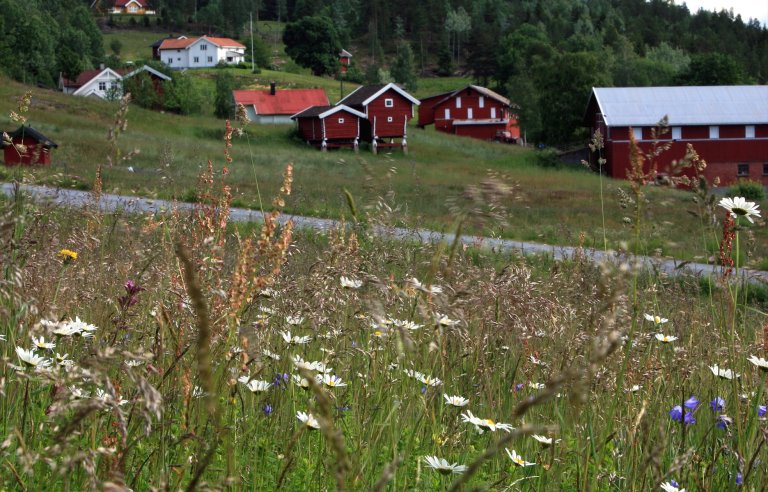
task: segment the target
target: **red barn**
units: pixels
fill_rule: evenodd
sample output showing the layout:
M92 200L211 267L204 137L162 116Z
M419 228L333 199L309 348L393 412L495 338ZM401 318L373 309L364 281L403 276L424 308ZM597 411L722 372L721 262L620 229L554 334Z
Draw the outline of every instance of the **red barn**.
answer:
M361 138L371 142L374 154L381 147L390 147L401 146L403 151L407 151L407 124L413 116L413 104L418 105L419 101L395 84L391 83L386 85L361 86L337 103L346 106L365 114L366 119L361 126ZM400 144L396 143L394 139L401 139Z
M26 165L36 164L51 165L51 149L59 146L46 136L31 127L22 125L16 131L9 134L12 143L3 142L4 150L4 159L5 165L28 164Z
M361 122L365 120L365 114L344 105L334 106L313 106L291 117L298 122L298 130L303 139L312 145L319 146L323 151L330 147L351 147L358 150L361 128Z
M660 173L669 173L672 161L684 158L687 145L691 144L707 165L702 174L711 182L718 176L722 185L731 184L741 178L751 179L768 186L768 86L703 86L699 87L662 87L594 88L588 104L584 122L592 134L599 128L604 138L603 156L607 161L605 168L607 175L626 180L631 166L629 152L631 134L644 154L652 152L653 143L652 131L665 115L668 119L668 131L657 138L660 143L669 144L670 148L654 159L655 170ZM650 170L651 163L645 160L646 172ZM598 157L594 155L590 157L595 165Z
M422 128L432 123L438 131L487 140L501 137L508 141L516 141L520 136L520 132L517 122L517 116L512 113L510 101L492 90L479 86L471 85L455 91L439 94L422 99L419 114L418 126Z

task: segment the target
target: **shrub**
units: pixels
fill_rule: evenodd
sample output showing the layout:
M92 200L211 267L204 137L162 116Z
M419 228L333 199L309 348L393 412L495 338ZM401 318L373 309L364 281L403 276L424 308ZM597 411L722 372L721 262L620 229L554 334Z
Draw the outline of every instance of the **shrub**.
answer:
M762 184L752 180L742 179L730 187L728 191L728 196L739 196L749 200L763 200L765 197L765 188Z

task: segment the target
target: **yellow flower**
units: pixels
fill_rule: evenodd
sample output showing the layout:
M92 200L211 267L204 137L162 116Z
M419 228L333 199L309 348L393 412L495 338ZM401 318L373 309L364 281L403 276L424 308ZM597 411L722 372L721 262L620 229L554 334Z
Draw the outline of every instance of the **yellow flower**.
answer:
M60 250L57 256L61 257L65 262L72 261L76 260L78 256L78 253L70 250L68 249L63 249L61 250Z

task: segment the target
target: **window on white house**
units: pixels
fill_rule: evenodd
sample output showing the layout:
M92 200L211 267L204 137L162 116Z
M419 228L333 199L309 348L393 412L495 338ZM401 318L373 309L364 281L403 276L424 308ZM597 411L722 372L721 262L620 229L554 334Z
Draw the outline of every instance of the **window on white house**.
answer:
M450 120L451 116L450 115L450 110L449 108L445 108L444 113L444 119L449 120Z
M107 88L106 83L107 82L99 82L98 85L100 91L106 91Z
M207 58L207 62L213 62L213 57L209 56Z
M755 138L755 126L753 125L749 125L745 126L745 138Z
M484 108L484 96L479 96L479 106L480 108Z
M385 102L385 107L390 108L394 107L394 102L392 98L386 98L384 102Z
M748 176L749 176L749 164L747 163L739 163L737 169L737 176L741 177Z
M181 61L181 58L179 57L178 56L177 61Z
M197 56L193 58L193 62L195 63L199 63L199 56L198 58Z
M640 141L643 139L643 135L642 128L633 128L633 134L634 138L636 141Z
M496 117L496 109L494 106L492 109L491 107L490 115L491 119L495 119Z
M710 126L709 129L709 138L712 139L718 139L719 137L719 126Z
M344 118L338 118L338 123L340 124L344 124L345 120Z
M206 44L202 44L200 47L201 52L202 51L206 51L208 47Z
M169 65L173 63L173 59L172 58L168 58L168 63Z
M675 140L681 140L682 136L681 127L672 127L672 139Z
M462 107L461 102L461 98L460 96L456 98L456 108L460 108Z
M468 119L473 119L473 108L468 108Z
M388 116L387 118L387 122L389 123L393 122L393 118L392 116Z

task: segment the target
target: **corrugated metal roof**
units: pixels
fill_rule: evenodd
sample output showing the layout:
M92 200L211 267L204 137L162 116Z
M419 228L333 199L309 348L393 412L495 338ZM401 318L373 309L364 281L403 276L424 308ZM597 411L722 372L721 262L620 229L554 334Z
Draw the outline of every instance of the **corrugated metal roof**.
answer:
M256 115L293 115L311 106L328 106L329 102L324 89L286 89L276 91L274 95L270 95L270 90L233 90L234 99L236 104L251 105L255 106Z
M768 123L768 86L706 86L660 87L594 88L593 95L608 126L653 126L666 115L670 126L697 125L757 124Z

